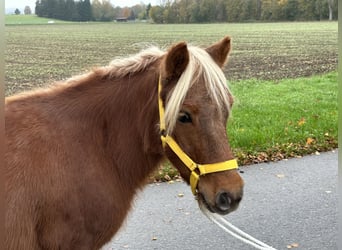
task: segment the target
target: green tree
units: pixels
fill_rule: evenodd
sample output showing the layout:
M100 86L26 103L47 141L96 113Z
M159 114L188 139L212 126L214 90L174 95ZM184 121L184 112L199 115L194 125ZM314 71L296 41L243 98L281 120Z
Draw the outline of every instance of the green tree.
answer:
M338 0L334 0L332 6L333 15L333 19L336 20L338 19L338 2L339 2Z
M254 4L252 0L242 0L241 3L238 19L237 21L242 21L251 20L255 19L254 14L255 8Z
M54 11L54 17L58 19L64 20L68 20L66 16L66 4L65 0L57 0L56 7Z
M65 10L65 14L66 20L73 21L79 21L80 18L76 4L74 0L66 0L66 2L65 6L66 6Z
M149 14L150 14L150 17L154 23L163 23L163 16L164 8L160 6L155 6L151 7Z
M286 20L293 21L297 19L299 17L297 16L299 11L298 6L298 1L296 0L288 0L287 5L285 7L285 14Z
M91 21L92 19L92 10L90 0L80 0L77 4L77 8L79 16L79 21Z
M170 23L174 22L181 23L223 22L227 21L232 22L250 21L254 20L273 21L280 21L313 20L332 19L337 18L337 0L176 0L160 0L160 6L154 6L151 16L154 22L163 23Z
M315 10L316 6L315 5L315 1L298 0L298 16L297 20L314 20L316 19Z
M216 1L214 0L202 0L200 1L200 5L199 12L200 10L199 16L200 22L215 22L216 20Z
M230 22L236 22L241 20L240 13L242 12L242 8L241 1L239 0L231 0L226 2L227 16L227 20Z
M113 11L113 17L114 19L118 17L121 17L122 9L122 8L118 6L114 8Z
M262 0L261 16L261 20L270 20L272 15L272 0Z
M256 1L255 6L256 4L255 11L255 16L256 18L254 19L259 20L261 19L262 1L263 0L254 0Z
M227 14L226 5L224 0L218 0L217 4L216 5L215 11L216 21L220 22L224 22L227 21Z
M16 15L20 15L21 12L20 11L17 7L14 12Z
M326 0L316 0L315 2L314 0L315 6L315 19L318 20L322 20L326 18L327 18L326 12L327 14L328 12L328 8L326 3L325 5Z
M134 14L134 18L137 18L141 20L143 19L147 19L146 16L146 6L142 3L143 4L138 4L131 7L131 11L132 10Z
M44 7L41 0L37 0L35 6L35 13L37 16L42 17L43 15L43 7Z
M189 6L191 6L193 1L194 0L183 0L178 3L179 13L178 21L181 23L189 23L190 21L191 16L191 12Z
M189 6L190 8L190 22L193 23L197 23L201 22L200 18L201 18L199 14L200 10L199 3L198 5L197 1L193 1L191 5Z
M146 19L150 17L150 11L152 7L153 6L149 3L146 8Z
M115 17L115 12L114 8L110 2L109 0L102 0L101 2L98 0L93 0L92 5L92 13L94 20L99 21L113 21Z
M58 4L57 0L46 0L47 8L47 17L50 18L55 18L57 17L56 14L55 10L58 8Z
M25 6L24 10L24 14L27 15L31 15L32 13L30 6Z
M164 6L163 9L163 22L166 23L178 23L179 21L179 11L178 4L175 2L171 3L170 1L167 1Z

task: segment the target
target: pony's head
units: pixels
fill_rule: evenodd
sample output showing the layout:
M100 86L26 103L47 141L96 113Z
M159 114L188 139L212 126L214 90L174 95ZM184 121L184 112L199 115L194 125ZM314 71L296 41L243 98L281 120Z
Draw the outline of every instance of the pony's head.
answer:
M242 197L243 191L243 181L237 171L232 151L228 142L226 127L231 108L233 104L233 98L227 85L227 81L221 69L227 60L231 47L230 37L225 38L205 49L189 46L183 42L177 44L170 48L163 58L160 74L160 103L165 109L165 114L161 114L162 139L167 157L178 170L183 178L192 185L193 191L201 202L205 204L210 211L222 214L226 214L236 209ZM220 165L221 169L202 173L198 166L203 164L210 167ZM223 167L226 162L233 165L233 169ZM193 162L186 166L187 157ZM167 137L174 142L167 142ZM182 153L186 159L182 160ZM173 143L177 145L172 147Z

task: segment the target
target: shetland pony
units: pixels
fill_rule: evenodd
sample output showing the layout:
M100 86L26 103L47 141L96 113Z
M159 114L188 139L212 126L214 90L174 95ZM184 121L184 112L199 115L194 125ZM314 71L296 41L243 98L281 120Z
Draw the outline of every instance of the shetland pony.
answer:
M5 185L7 208L5 220L5 249L98 249L110 240L122 224L130 208L134 195L146 184L146 179L166 157L179 171L184 180L189 183L191 172L168 145L164 147L160 139L158 105L158 82L160 78L162 89L160 96L165 108L165 122L167 131L187 155L200 165L234 159L226 133L226 124L233 101L222 70L231 48L230 38L226 37L205 49L187 45L184 41L174 45L165 52L153 47L129 58L115 60L108 66L96 68L90 72L53 85L48 88L26 92L5 99L6 144L5 165ZM212 212L226 214L236 209L243 194L243 182L236 169L202 175L196 187L196 194Z

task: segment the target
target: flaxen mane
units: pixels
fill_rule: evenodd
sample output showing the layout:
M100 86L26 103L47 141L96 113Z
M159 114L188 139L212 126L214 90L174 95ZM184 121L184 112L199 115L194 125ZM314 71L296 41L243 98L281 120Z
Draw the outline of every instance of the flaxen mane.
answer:
M152 47L150 48L142 51L136 55L134 55L128 58L118 59L112 61L109 66L105 67L108 69L108 73L110 78L119 78L124 77L131 74L138 73L142 71L148 67L151 63L153 63L162 57L165 53L165 52L156 47Z

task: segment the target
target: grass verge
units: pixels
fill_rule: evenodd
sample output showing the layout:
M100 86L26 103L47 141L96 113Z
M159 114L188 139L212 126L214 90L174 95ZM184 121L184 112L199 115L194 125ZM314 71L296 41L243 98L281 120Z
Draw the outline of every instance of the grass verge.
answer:
M73 23L71 22L54 19L39 17L35 15L16 15L12 14L14 15L5 15L5 24L8 25L28 25L47 24L62 24Z
M330 150L337 147L337 130L338 118L337 95L338 91L337 76L336 71L322 76L314 76L310 78L287 79L278 81L271 81L251 80L236 82L231 84L232 90L236 97L237 101L233 109L233 116L228 125L228 132L232 148L234 148L235 154L239 161L243 165L258 162L264 162L278 160L285 158L300 156L317 152Z

